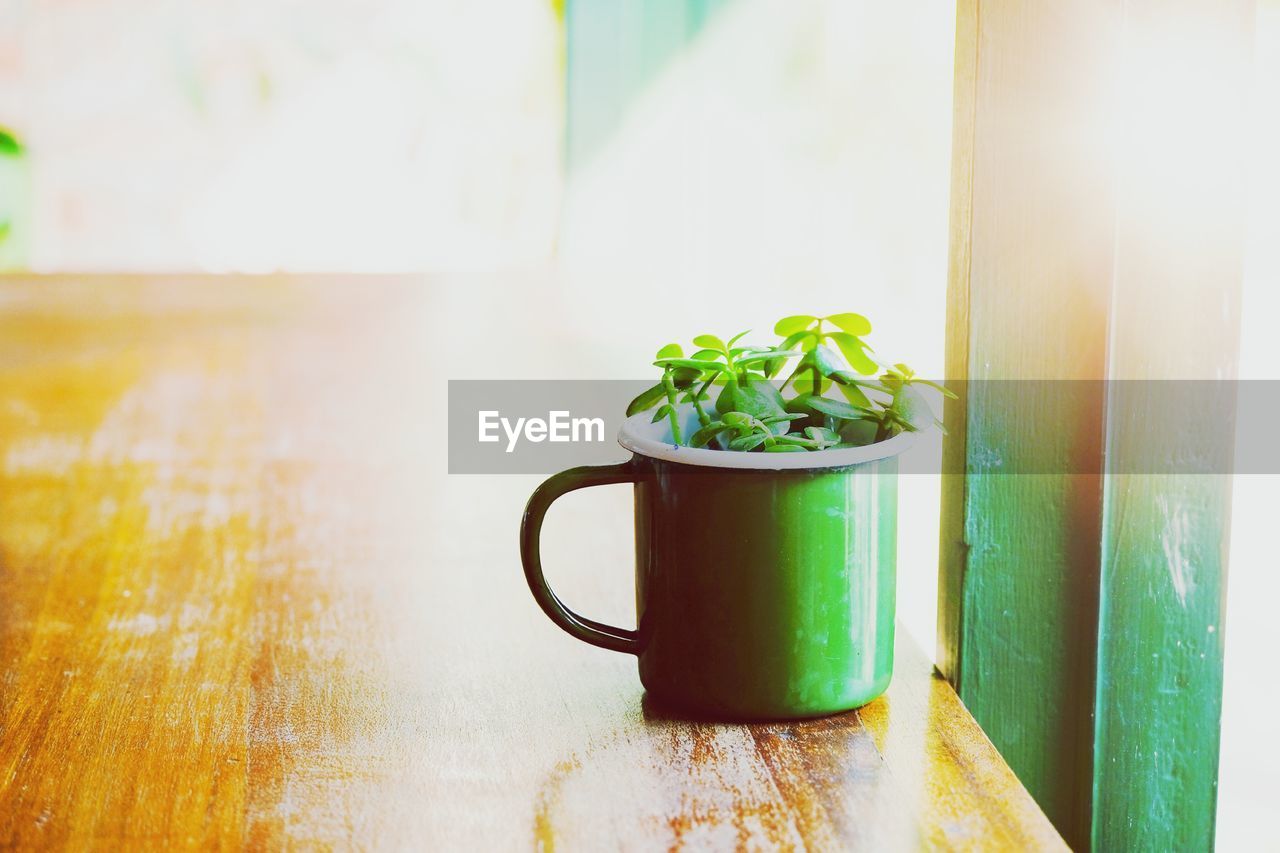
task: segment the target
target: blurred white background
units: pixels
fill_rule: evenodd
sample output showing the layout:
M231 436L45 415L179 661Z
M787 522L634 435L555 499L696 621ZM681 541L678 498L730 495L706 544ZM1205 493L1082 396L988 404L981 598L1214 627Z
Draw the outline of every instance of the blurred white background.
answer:
M204 271L486 269L545 264L554 242L560 182L561 77L559 20L553 6L541 0L482 0L460 4L433 0L233 0L221 3L108 0L57 2L0 1L0 123L14 131L28 148L31 189L26 267L37 270L200 270Z
M1280 638L1276 613L1280 600L1280 559L1276 550L1276 511L1280 504L1280 476L1248 475L1235 477L1232 512L1230 564L1227 591L1222 749L1219 783L1218 847L1223 850L1257 850L1272 845L1276 792L1280 790L1280 752L1269 710L1280 698L1273 675L1277 642ZM1280 341L1273 324L1280 315L1280 159L1275 155L1280 149L1280 3L1264 2L1258 8L1255 56L1254 127L1242 321L1240 375L1245 380L1280 380Z

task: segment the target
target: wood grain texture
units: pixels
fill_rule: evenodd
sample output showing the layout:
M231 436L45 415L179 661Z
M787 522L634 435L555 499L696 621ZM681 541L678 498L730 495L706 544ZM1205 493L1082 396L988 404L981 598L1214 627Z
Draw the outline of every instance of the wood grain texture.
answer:
M644 699L632 659L575 643L542 618L522 582L514 535L532 477L448 477L439 407L448 375L487 368L456 356L455 318L483 309L494 283L393 279L147 279L101 278L7 279L0 290L0 846L450 849L735 847L1061 849L1063 844L948 686L909 642L900 643L896 678L887 696L856 713L798 724L716 725L673 718ZM629 492L609 487L587 501L564 500L548 520L547 563L556 587L594 613L624 621L630 606ZM536 323L538 292L505 283L513 305L509 333L529 369L551 369L565 340ZM601 569L600 554L618 554L616 569Z

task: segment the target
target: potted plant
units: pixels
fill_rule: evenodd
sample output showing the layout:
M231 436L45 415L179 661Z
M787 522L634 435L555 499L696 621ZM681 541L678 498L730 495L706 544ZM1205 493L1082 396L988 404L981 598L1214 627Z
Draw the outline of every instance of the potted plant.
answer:
M858 313L786 317L774 326L780 340L769 345L745 344L745 333L723 340L713 335L696 336L689 356L675 343L659 349L654 365L662 371L659 381L632 401L618 441L635 455L625 464L574 469L555 475L535 492L523 517L522 552L527 580L540 606L561 628L589 643L638 655L642 683L658 699L696 713L730 719L796 718L846 710L870 702L886 689L893 667L897 457L913 443L916 432L939 425L920 387L951 393L901 364L880 364L865 341L871 324ZM566 609L544 581L538 553L538 533L545 510L556 497L577 488L611 482L635 483L638 628L633 631L590 621Z

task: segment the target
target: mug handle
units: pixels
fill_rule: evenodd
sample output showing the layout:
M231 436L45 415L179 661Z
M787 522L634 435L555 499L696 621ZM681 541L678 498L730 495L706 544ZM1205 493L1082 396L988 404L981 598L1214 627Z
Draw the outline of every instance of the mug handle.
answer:
M539 486L530 497L522 519L520 549L526 580L535 599L547 616L564 631L580 640L605 649L639 655L640 651L639 632L611 626L580 616L565 606L550 588L543 574L540 555L540 531L546 512L554 500L569 492L586 487L638 481L638 473L630 461L611 465L578 467L555 474Z

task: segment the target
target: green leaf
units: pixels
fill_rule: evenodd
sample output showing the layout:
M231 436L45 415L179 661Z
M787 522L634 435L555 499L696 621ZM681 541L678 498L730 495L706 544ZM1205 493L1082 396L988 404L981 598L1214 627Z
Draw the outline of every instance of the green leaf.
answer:
M830 384L826 374L839 370L839 366L833 359L834 354L825 347L815 346L798 363L784 384L793 383L798 394L808 394L821 395ZM821 378L815 379L812 374L816 368Z
M780 359L785 362L786 359L805 354L797 350L786 351L764 350L764 351L748 354L741 357L737 358L736 362L739 367L765 362L769 362L775 359Z
M674 358L682 357L683 353L682 349L678 343L671 343L662 347L657 353L655 358L659 359Z
M694 400L703 401L709 399L709 395L700 389L690 386L679 399L683 402L693 402Z
M803 351L807 351L817 344L819 339L817 333L810 330L805 329L796 332L786 338L778 347L780 350L789 350L797 348Z
M810 415L803 413L791 413L786 415L766 417L761 420L775 436L786 435L791 429L793 425L799 425L809 419Z
M697 336L693 339L693 343L705 348L714 348L720 350L728 350L723 341L714 335L705 334Z
M711 349L701 349L692 354L692 358L696 360L715 361L723 357L723 353L717 350Z
M782 319L775 324L774 333L785 337L806 329L818 320L818 318L810 315L794 315Z
M705 447L714 437L728 428L722 421L714 421L709 424L697 430L690 439L689 444L690 447Z
M826 445L833 445L840 442L840 438L838 434L832 430L822 427L814 427L810 426L803 431L810 439Z
M827 337L835 342L853 370L863 375L873 375L879 370L879 365L866 354L865 350L870 348L862 340L851 334L844 332L830 333Z
M809 364L815 366L823 376L829 377L842 368L836 358L835 353L825 346L819 345L806 354L805 361Z
M824 319L846 332L856 336L868 335L872 329L870 322L866 317L855 313L843 313L828 316Z
M783 399L777 388L771 383L758 379L750 379L745 385L736 381L728 381L716 401L716 410L721 413L733 411L746 413L758 418L774 415L786 414Z
M650 408L665 397L665 390L662 384L660 383L643 392L631 401L627 408L626 413L628 417L635 415Z
M789 413L787 414L770 416L760 419L763 424L772 424L780 422L789 422L805 418L807 415L800 413Z
M813 395L805 394L798 394L786 402L787 412L808 414L812 412L807 406L807 401Z
M704 371L698 368L684 367L677 367L672 370L672 381L676 388L683 389L688 387L701 377Z
M810 370L806 367L803 371L797 370L793 375L793 386L797 394L815 396L820 396L826 391L831 381L821 376L816 383Z
M861 376L850 371L840 370L831 373L831 378L838 383L877 391L888 394L893 393L893 388L888 387L880 381L866 379Z
M651 423L656 423L669 415L673 411L671 405L668 403L657 409L651 420Z
M953 391L938 383L928 380L915 379L915 382L933 388L941 393L945 397L949 399L958 399L958 395Z
M780 443L791 444L812 449L816 449L818 443L812 439L798 434L789 434L776 437L776 441Z
M830 415L843 420L856 420L865 418L867 414L866 410L857 408L845 402L819 396L812 396L806 400L806 405L815 411Z
M807 402L813 395L805 393L801 393L786 402L788 412L805 416L794 422L796 426L802 428L809 425L821 425L824 417L808 407Z
M804 447L783 443L776 443L765 448L765 452L808 452Z
M748 435L733 439L729 443L729 449L735 451L751 451L765 442L768 437L762 433L753 433Z
M752 419L751 416L739 411L731 411L723 414L721 419L724 424L734 427L748 425Z
M842 443L852 446L864 446L874 443L878 428L878 423L873 420L859 420L855 421L842 421L839 432Z
M928 401L917 389L910 385L904 385L895 397L891 409L896 418L916 432L934 425L938 421Z
M870 400L857 384L852 384L838 383L838 387L844 397L851 405L864 407L868 407L872 404Z
M746 335L750 333L750 328L732 337L727 343L727 347L732 347L735 343Z
M728 369L726 365L716 362L705 361L696 359L674 358L664 358L654 362L655 366L662 367L674 367L695 369L700 372L712 370L719 370Z
M772 378L778 374L791 356L787 355L780 355L780 353L803 352L804 348L796 349L806 338L810 339L810 347L816 338L814 334L804 329L787 337L777 348L773 357L765 363L765 374L768 378Z
M24 150L23 146L14 133L5 128L0 125L0 155L14 157L22 156Z

